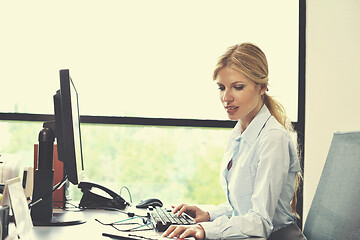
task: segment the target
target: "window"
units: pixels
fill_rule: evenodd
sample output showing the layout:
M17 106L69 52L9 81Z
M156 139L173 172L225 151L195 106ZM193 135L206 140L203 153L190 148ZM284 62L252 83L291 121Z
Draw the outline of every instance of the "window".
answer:
M0 63L2 67L0 73L0 153L12 153L20 155L24 164L33 164L33 146L44 121L53 113L52 96L59 87L59 69L68 68L79 93L80 115L149 118L144 120L159 123L159 118L184 120L189 119L227 119L218 99L216 86L212 82L212 73L218 57L231 45L243 42L253 42L263 49L269 61L270 77L269 94L275 96L285 107L291 120L297 122L298 94L299 2L284 0L243 1L239 0L216 1L200 0L137 0L77 1L65 0L58 3L41 0L15 2L11 1L0 3L0 21L4 23L1 28L2 32ZM135 201L148 197L158 197L173 203L180 201L214 204L223 201L224 197L219 184L218 171L230 128L218 128L155 126L103 125L102 118L95 124L82 124L83 143L86 175L92 180L116 190L124 185L129 187ZM18 121L7 122L1 113L10 113L12 120L24 120L22 114L30 113L36 115L26 116L28 122ZM178 196L168 193L175 188L179 190ZM199 193L198 188L203 188L206 196ZM167 169L167 176L159 175ZM161 188L156 182L166 183ZM142 187L149 183L148 190ZM168 125L162 122L154 125Z

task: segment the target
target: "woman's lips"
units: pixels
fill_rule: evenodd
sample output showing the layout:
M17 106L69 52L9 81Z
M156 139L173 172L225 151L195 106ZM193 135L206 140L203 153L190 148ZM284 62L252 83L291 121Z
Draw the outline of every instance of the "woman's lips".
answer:
M225 108L228 114L232 114L236 112L237 111L239 107L235 106L226 106Z

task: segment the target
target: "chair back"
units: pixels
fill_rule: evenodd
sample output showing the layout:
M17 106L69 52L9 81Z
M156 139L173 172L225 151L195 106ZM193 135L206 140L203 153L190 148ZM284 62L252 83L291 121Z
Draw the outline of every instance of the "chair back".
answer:
M360 132L349 132L345 133L334 133L328 154L317 189L312 202L304 227L303 231L308 240L345 239L360 239Z

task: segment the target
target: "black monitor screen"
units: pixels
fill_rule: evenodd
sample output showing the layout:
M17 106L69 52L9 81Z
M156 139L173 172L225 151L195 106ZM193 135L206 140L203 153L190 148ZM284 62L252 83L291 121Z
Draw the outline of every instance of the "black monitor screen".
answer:
M54 98L55 104L56 137L58 146L58 154L59 160L63 161L64 163L65 172L70 182L76 185L82 180L84 171L81 137L78 95L77 91L71 78L68 70L60 70L60 91L58 91Z

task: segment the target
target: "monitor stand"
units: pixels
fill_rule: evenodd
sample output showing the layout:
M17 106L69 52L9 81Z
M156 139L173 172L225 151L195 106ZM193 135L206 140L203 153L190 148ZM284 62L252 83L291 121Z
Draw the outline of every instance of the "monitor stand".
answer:
M45 127L40 131L39 136L38 161L38 167L35 171L34 176L34 184L32 197L34 202L31 205L30 213L32 220L34 226L64 226L75 225L85 223L85 220L79 219L75 212L53 213L53 182L54 178L53 161L53 146L55 135L54 131L51 128ZM77 218L73 218L75 214Z
M85 220L78 216L79 215L78 212L74 212L66 211L64 212L54 212L51 220L49 223L48 221L42 222L33 221L33 225L36 226L69 226L82 224L86 222Z

